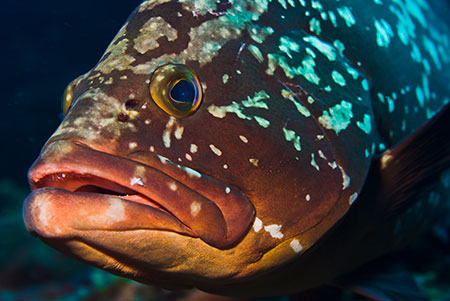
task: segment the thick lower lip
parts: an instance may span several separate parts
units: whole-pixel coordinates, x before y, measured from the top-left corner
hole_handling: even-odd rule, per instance
[[[133,160],[97,151],[80,144],[64,140],[49,143],[29,171],[29,179],[33,192],[24,202],[24,217],[29,231],[39,236],[48,237],[69,237],[72,230],[80,231],[97,230],[122,231],[142,229],[150,229],[168,231],[199,238],[216,248],[228,248],[237,243],[247,232],[254,217],[254,209],[250,201],[238,191],[212,178],[153,154],[142,154],[134,157]]]

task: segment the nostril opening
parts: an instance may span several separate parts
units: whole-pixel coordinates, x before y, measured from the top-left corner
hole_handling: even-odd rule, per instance
[[[127,110],[131,110],[135,108],[139,103],[139,101],[135,99],[129,99],[125,104],[126,111]]]

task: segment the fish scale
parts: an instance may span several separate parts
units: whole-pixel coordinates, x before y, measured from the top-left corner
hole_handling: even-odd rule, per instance
[[[161,1],[143,1],[115,37],[96,66],[70,84],[64,98],[68,111],[62,123],[44,147],[44,151],[28,173],[34,191],[25,202],[25,221],[30,232],[63,251],[91,264],[139,281],[167,286],[194,286],[221,293],[232,284],[236,294],[260,295],[292,292],[317,286],[374,258],[402,246],[412,235],[396,243],[397,235],[411,229],[411,222],[401,231],[401,222],[383,222],[390,207],[382,197],[370,199],[370,191],[384,191],[377,178],[397,168],[388,154],[405,138],[420,132],[421,127],[449,102],[450,34],[424,1],[263,1]],[[78,177],[89,179],[101,188],[92,200],[101,200],[102,207],[93,208],[100,223],[116,211],[122,214],[114,220],[114,231],[124,232],[114,238],[94,227],[92,218],[86,223],[70,215],[70,208],[77,211],[77,197],[86,207],[87,195],[80,195],[84,182],[74,181]],[[146,198],[179,226],[130,232],[128,225],[159,224],[137,207],[145,205]],[[198,95],[199,99],[173,99],[171,91],[181,79],[194,90],[182,95]],[[49,227],[49,219],[63,209],[66,216],[63,234]],[[393,244],[371,251],[366,237],[384,237]],[[338,250],[328,259],[341,262],[355,256],[354,263],[349,265],[321,262],[325,248]],[[434,204],[418,233],[436,216],[440,202],[429,201]],[[305,266],[308,272],[296,274],[284,264],[295,261],[295,268]],[[104,188],[125,187],[112,196],[99,193]],[[432,192],[445,198],[448,188],[442,185]],[[410,211],[406,211],[404,220],[423,218]],[[177,108],[187,104],[192,105],[192,112]],[[68,194],[73,200],[65,206],[61,205]],[[121,197],[121,191],[132,191],[131,197]],[[316,267],[322,272],[307,279]],[[288,281],[282,275],[287,269],[292,279]],[[360,216],[369,222],[362,228]],[[65,179],[51,175],[71,174]],[[76,220],[71,233],[71,217]],[[256,288],[274,282],[265,289]],[[339,239],[349,244],[341,247]],[[381,157],[386,164],[377,165]]]

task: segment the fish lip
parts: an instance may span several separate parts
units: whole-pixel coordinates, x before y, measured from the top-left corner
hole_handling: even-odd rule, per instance
[[[134,192],[148,202],[146,206],[169,214],[182,225],[182,231],[178,229],[174,231],[181,234],[199,238],[211,246],[222,249],[230,248],[238,243],[248,231],[254,219],[255,211],[251,202],[240,192],[215,179],[201,174],[189,168],[176,164],[165,158],[155,154],[137,154],[127,157],[122,157],[89,147],[84,143],[62,139],[52,140],[45,145],[40,156],[29,170],[28,176],[31,188],[35,191],[50,187],[56,187],[75,191],[84,184],[94,181],[94,186],[125,194],[124,188]],[[126,202],[136,202],[124,196],[116,196]],[[208,193],[210,185],[213,191]],[[128,178],[127,174],[134,174]]]

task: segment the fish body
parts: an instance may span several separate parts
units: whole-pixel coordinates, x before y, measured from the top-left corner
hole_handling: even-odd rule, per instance
[[[413,135],[449,102],[450,33],[425,1],[263,1],[142,1],[116,36],[97,65],[71,83],[66,91],[63,108],[67,115],[30,170],[29,177],[33,192],[24,203],[24,219],[29,231],[55,248],[108,271],[143,282],[174,288],[194,286],[209,291],[225,294],[264,295],[295,292],[320,285],[375,258],[405,245],[430,225],[448,206],[448,173],[434,177],[431,187],[404,201],[415,204],[387,219],[397,198],[375,194],[376,170],[390,170],[391,162],[408,162],[389,157],[396,144]]]

